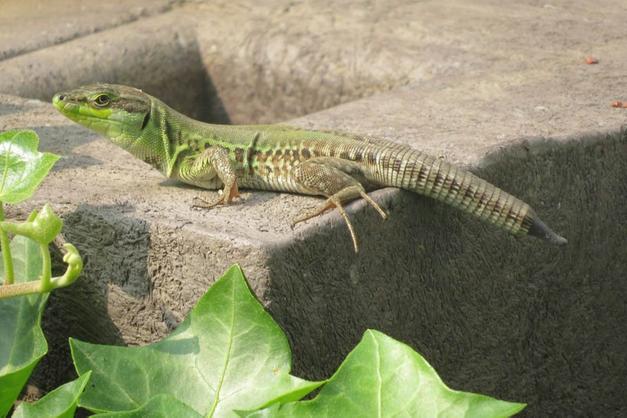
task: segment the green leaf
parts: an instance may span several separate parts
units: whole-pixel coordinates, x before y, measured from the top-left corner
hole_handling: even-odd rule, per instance
[[[260,411],[246,415],[250,418],[275,417],[393,417],[463,417],[467,418],[508,417],[522,410],[526,404],[505,402],[481,395],[451,390],[441,380],[433,368],[417,353],[410,347],[379,332],[367,330],[362,340],[348,356],[331,379],[325,384],[316,398],[310,401],[295,402],[276,407],[271,413]]]
[[[129,411],[141,407],[157,395],[167,394],[207,417],[236,417],[234,410],[253,410],[279,402],[295,401],[317,387],[322,383],[305,381],[290,375],[291,355],[287,338],[251,292],[239,267],[234,265],[209,290],[200,300],[188,316],[171,335],[159,342],[143,347],[120,347],[95,345],[75,340],[70,341],[74,363],[79,375],[93,369],[92,383],[81,398],[80,405],[96,412]]]
[[[23,296],[0,300],[0,357],[0,417],[5,416],[18,396],[35,366],[47,351],[47,344],[40,326],[41,316],[47,299],[48,293],[35,295]],[[41,272],[42,266],[42,261],[38,244],[27,238],[18,236],[11,241],[11,251],[13,256],[16,282],[23,282],[37,279]],[[2,262],[0,263],[0,276],[4,274]]]
[[[159,395],[152,398],[145,404],[141,407],[131,411],[115,412],[92,415],[92,418],[103,418],[107,417],[124,418],[142,418],[146,417],[155,418],[169,418],[174,417],[197,418],[202,418],[202,415],[187,405],[180,401],[170,395]]]
[[[49,417],[62,418],[72,418],[77,407],[78,400],[89,380],[91,373],[88,372],[73,381],[65,384],[52,391],[36,402],[30,403],[22,403],[16,408],[15,412],[11,418],[45,418]]]
[[[49,153],[42,153],[37,151],[39,139],[36,133],[30,130],[24,130],[18,131],[14,130],[0,133],[0,202],[11,203],[18,203],[30,198],[60,156]]]

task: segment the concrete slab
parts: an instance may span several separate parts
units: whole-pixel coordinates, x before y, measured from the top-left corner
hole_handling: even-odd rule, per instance
[[[98,32],[145,17],[161,13],[170,10],[181,1],[174,0],[124,0],[113,2],[97,2],[82,0],[59,0],[49,1],[27,0],[0,0],[0,54],[0,60],[9,58],[71,40],[91,33]]]
[[[408,342],[425,355],[452,386],[530,403],[528,415],[621,415],[627,372],[624,331],[627,262],[624,238],[627,228],[627,112],[609,105],[626,93],[627,34],[622,30],[627,11],[622,1],[587,4],[516,2],[504,7],[492,2],[398,2],[395,7],[367,6],[358,2],[332,7],[320,2],[289,4],[277,1],[257,6],[244,2],[189,4],[168,13],[1,62],[0,92],[15,90],[23,96],[51,95],[54,89],[94,80],[133,82],[183,109],[201,99],[236,122],[287,119],[336,104],[346,103],[293,121],[300,126],[349,131],[401,141],[466,166],[533,205],[550,226],[570,239],[570,246],[560,250],[532,240],[516,240],[437,203],[389,189],[373,193],[393,215],[385,224],[359,201],[349,207],[364,250],[356,257],[341,219],[333,213],[291,232],[285,220],[318,203],[316,198],[258,192],[246,193],[238,204],[209,211],[190,210],[189,202],[201,191],[164,182],[155,171],[82,128],[68,123],[47,104],[8,96],[0,97],[0,128],[33,127],[40,133],[44,149],[65,155],[30,205],[7,210],[11,216],[25,216],[29,207],[49,201],[65,216],[67,237],[87,256],[86,273],[79,283],[54,295],[49,325],[63,350],[66,334],[93,341],[141,343],[161,338],[176,324],[215,278],[233,262],[241,263],[257,293],[291,337],[297,373],[309,378],[327,377],[369,326]],[[132,65],[114,55],[127,39],[135,39],[125,57],[146,65]],[[601,59],[596,67],[582,63],[586,53]],[[54,364],[43,371],[50,383]],[[188,101],[188,91],[203,92]],[[188,62],[194,78],[184,71]],[[213,111],[203,117],[219,119]],[[72,318],[63,325],[56,318]]]
[[[626,41],[621,16],[627,15],[627,3],[617,0],[589,3],[564,0],[544,3],[534,1],[510,2],[488,1],[470,2],[457,0],[372,2],[348,1],[333,5],[323,1],[292,3],[279,0],[263,2],[252,7],[249,1],[204,2],[189,17],[195,21],[199,48],[204,63],[228,114],[235,123],[265,122],[285,120],[403,86],[412,85],[419,91],[435,82],[442,88],[456,88],[456,84],[464,80],[486,79],[479,85],[484,97],[502,94],[498,78],[513,72],[522,72],[518,78],[510,81],[524,88],[527,76],[559,79],[564,70],[580,72],[580,77],[595,80],[608,74],[620,74]],[[584,59],[588,54],[600,58],[600,65],[585,66]],[[449,101],[447,109],[473,110]],[[603,99],[612,100],[622,93],[616,84],[614,94]],[[428,112],[428,108],[418,101],[411,107]],[[574,92],[557,92],[564,101]]]

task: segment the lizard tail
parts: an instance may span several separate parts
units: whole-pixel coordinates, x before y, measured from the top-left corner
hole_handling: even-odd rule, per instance
[[[391,150],[378,160],[382,173],[387,173],[379,181],[387,185],[397,187],[430,197],[458,208],[465,212],[518,236],[531,235],[559,245],[567,244],[567,240],[554,232],[540,219],[529,205],[508,193],[467,171],[457,167],[442,160],[417,151],[404,149],[405,150]]]
[[[558,245],[564,245],[568,243],[567,239],[557,234],[553,231],[536,216],[535,217],[527,233],[529,235],[541,238]]]

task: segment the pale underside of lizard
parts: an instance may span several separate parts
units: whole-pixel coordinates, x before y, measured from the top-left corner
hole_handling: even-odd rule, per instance
[[[278,125],[217,125],[200,122],[182,115],[155,98],[137,89],[120,85],[96,84],[57,94],[53,97],[53,104],[65,116],[108,137],[113,142],[162,172],[165,176],[206,189],[223,189],[222,194],[213,200],[198,199],[196,205],[209,208],[221,204],[229,204],[238,194],[238,187],[325,196],[326,200],[320,206],[297,217],[293,224],[313,218],[335,207],[344,219],[351,234],[355,251],[359,248],[356,233],[344,208],[344,203],[362,197],[385,219],[388,215],[366,192],[388,186],[404,189],[442,201],[518,236],[533,235],[557,244],[565,244],[566,240],[549,229],[538,217],[529,205],[469,172],[438,158],[425,154],[406,145],[348,134],[306,130]]]

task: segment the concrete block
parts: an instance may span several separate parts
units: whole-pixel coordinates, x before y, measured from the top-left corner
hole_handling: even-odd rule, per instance
[[[554,2],[546,7],[514,2],[505,7],[486,2],[397,2],[396,7],[368,6],[358,2],[341,9],[318,2],[291,5],[277,0],[255,8],[245,2],[187,4],[170,12],[0,62],[0,91],[43,99],[56,90],[98,79],[139,85],[193,116],[214,120],[277,121],[317,111],[289,122],[304,127],[347,131],[404,142],[464,166],[530,203],[548,224],[571,241],[566,248],[553,248],[538,240],[514,238],[434,201],[387,188],[372,194],[392,215],[386,223],[360,201],[348,207],[363,246],[356,256],[342,220],[335,212],[291,231],[286,220],[318,202],[317,198],[252,191],[234,205],[207,211],[190,209],[194,195],[210,192],[174,184],[104,140],[58,116],[48,103],[0,95],[0,130],[29,126],[40,133],[43,148],[64,156],[30,204],[7,209],[8,216],[23,217],[31,207],[50,201],[66,220],[66,235],[86,256],[86,274],[74,286],[53,295],[46,321],[57,353],[39,373],[47,385],[63,363],[67,334],[95,342],[141,344],[161,338],[175,326],[215,278],[234,262],[242,264],[254,290],[288,334],[294,348],[295,373],[311,379],[329,376],[366,328],[374,328],[407,342],[426,356],[450,386],[529,403],[529,416],[624,414],[626,323],[627,148],[626,111],[609,106],[627,91],[624,23],[627,12],[620,1],[591,5]],[[582,58],[590,52],[600,57],[600,65],[586,65]],[[134,39],[124,56],[119,57],[127,39]],[[211,111],[197,109],[205,103]]]

